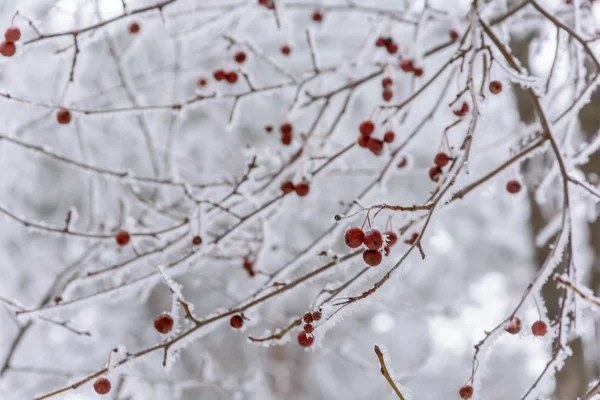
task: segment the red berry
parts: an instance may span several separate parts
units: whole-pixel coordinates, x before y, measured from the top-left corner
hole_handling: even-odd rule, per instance
[[[1,54],[6,57],[12,57],[16,52],[16,47],[13,41],[4,41],[0,43],[0,54]]]
[[[318,311],[316,311],[312,313],[312,317],[314,321],[318,321],[320,320],[322,316],[320,312]]]
[[[305,323],[304,329],[305,333],[309,334],[313,332],[314,328],[313,328],[312,324],[308,323],[306,325]]]
[[[390,252],[390,247],[388,246],[386,246],[383,248],[385,256],[388,256]]]
[[[206,86],[207,82],[208,81],[204,78],[199,78],[197,82],[198,86],[202,86],[200,87]]]
[[[301,331],[298,335],[297,339],[299,344],[303,347],[310,347],[313,343],[314,342],[314,338],[311,334],[310,337],[305,331]]]
[[[453,42],[454,41],[458,40],[459,34],[454,30],[450,30],[449,33],[450,38]]]
[[[365,232],[363,241],[366,247],[371,250],[376,250],[380,249],[383,245],[383,239],[382,235],[377,229],[372,229],[366,232]]]
[[[393,131],[389,131],[384,134],[384,142],[388,143],[392,143],[394,141],[395,137],[395,133]]]
[[[284,194],[287,194],[292,192],[293,190],[294,192],[294,187],[293,183],[289,181],[286,181],[281,184],[281,189]]]
[[[157,331],[163,334],[169,333],[172,329],[174,324],[174,320],[173,319],[169,314],[163,313],[155,318],[154,322],[154,326]]]
[[[109,393],[111,389],[111,384],[109,380],[104,377],[100,377],[95,381],[93,386],[96,393],[100,395],[104,395]]]
[[[404,60],[402,60],[400,64],[400,68],[405,72],[413,72],[414,70],[414,65],[412,60],[406,59]]]
[[[303,321],[308,324],[312,323],[313,321],[313,317],[311,313],[307,312],[308,313],[305,313],[303,317]]]
[[[384,47],[386,44],[385,38],[380,36],[376,41],[376,46],[379,47]]]
[[[363,259],[366,264],[370,266],[376,266],[380,264],[382,260],[382,253],[376,250],[365,250],[363,253]]]
[[[298,196],[302,197],[306,196],[309,192],[309,188],[310,189],[308,184],[304,182],[297,184],[294,188]]]
[[[460,397],[464,400],[467,400],[472,398],[473,394],[473,387],[469,385],[465,385],[460,388],[459,393]]]
[[[434,166],[430,168],[429,173],[430,179],[434,182],[438,182],[442,172],[441,168],[437,166]]]
[[[282,143],[282,144],[286,145],[290,145],[292,141],[292,135],[287,135],[283,134],[281,139]]]
[[[291,52],[291,48],[287,45],[282,45],[280,49],[281,53],[285,55],[289,55]]]
[[[460,109],[456,110],[453,111],[455,115],[461,117],[465,115],[469,110],[469,106],[468,103],[464,102],[463,103]]]
[[[393,92],[390,90],[384,90],[382,94],[384,101],[388,102],[392,99],[393,95]]]
[[[389,54],[395,54],[397,53],[399,48],[398,48],[397,44],[393,43],[392,43],[388,45],[387,44],[386,48]]]
[[[368,136],[360,135],[357,141],[358,145],[361,147],[366,148],[368,145],[369,138]]]
[[[356,248],[361,246],[364,240],[364,232],[358,227],[348,229],[345,233],[345,242],[348,247],[352,248]]]
[[[316,22],[321,22],[323,18],[323,15],[318,11],[314,11],[312,15],[312,20]]]
[[[57,296],[55,297],[54,298],[54,302],[57,304],[61,302],[63,300],[61,296]]]
[[[240,51],[235,54],[234,58],[237,63],[244,63],[246,59],[246,55],[244,52]]]
[[[219,69],[219,70],[214,71],[213,75],[214,77],[217,81],[221,81],[225,79],[226,78],[226,74],[224,70]]]
[[[517,317],[512,317],[512,318],[508,326],[505,327],[505,331],[512,334],[516,334],[520,332],[521,328],[521,320]]]
[[[421,68],[415,68],[413,72],[414,72],[415,76],[419,77],[423,75],[423,69]]]
[[[266,127],[265,125],[265,131],[270,133],[271,131],[272,133],[273,127],[271,125],[267,125]]]
[[[374,132],[375,126],[373,122],[369,120],[366,120],[361,123],[359,127],[359,130],[362,135],[368,136],[372,134]]]
[[[489,89],[492,94],[497,94],[501,92],[502,90],[502,83],[499,81],[491,81],[489,85]]]
[[[509,180],[506,185],[506,189],[509,193],[514,194],[518,193],[521,189],[521,184],[516,180]]]
[[[12,27],[7,28],[5,32],[5,40],[15,42],[21,39],[21,32],[19,28],[15,26],[10,26]]]
[[[408,162],[408,161],[406,157],[403,157],[401,161],[398,163],[397,167],[399,168],[403,168],[407,166]]]
[[[386,232],[385,231],[385,235],[387,236],[387,246],[391,247],[395,245],[397,241],[397,236],[394,232],[390,231]]]
[[[390,77],[386,77],[382,79],[382,87],[385,89],[392,85],[393,85],[393,79]]]
[[[413,233],[410,239],[408,239],[404,240],[405,243],[411,245],[413,245],[417,240],[419,236],[419,234],[417,233]]]
[[[225,77],[228,83],[232,84],[238,81],[238,75],[236,72],[232,71],[232,72],[227,73]]]
[[[545,336],[547,332],[547,327],[546,323],[540,320],[537,320],[532,326],[532,333],[536,336]]]
[[[136,22],[134,22],[129,25],[129,32],[133,34],[135,34],[139,32],[140,30],[140,25]]]
[[[243,266],[250,276],[252,277],[255,275],[255,271],[254,273],[253,268],[254,262],[247,258],[244,258]]]
[[[447,154],[443,152],[439,152],[435,157],[434,159],[434,163],[439,167],[442,168],[448,164],[450,160],[450,158]]]
[[[200,245],[202,242],[202,240],[200,236],[194,236],[192,240],[192,244],[196,246]]]
[[[285,123],[280,126],[280,132],[285,135],[291,135],[293,131],[293,128],[291,124],[289,123]]]
[[[379,156],[382,152],[383,148],[383,141],[373,138],[369,138],[367,145],[368,149],[374,154]]]
[[[119,246],[124,246],[128,244],[130,240],[130,236],[128,232],[126,231],[120,231],[116,233],[115,238],[115,239]]]
[[[233,315],[230,320],[230,324],[233,328],[238,329],[240,329],[243,325],[243,318],[239,315]]]
[[[69,124],[71,120],[71,112],[65,109],[62,109],[57,112],[56,116],[57,118],[57,122],[60,124]]]

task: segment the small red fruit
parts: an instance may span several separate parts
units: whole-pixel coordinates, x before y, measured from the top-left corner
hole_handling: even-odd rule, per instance
[[[369,138],[368,142],[367,143],[367,148],[374,154],[378,156],[381,155],[383,148],[383,141],[373,138]]]
[[[547,327],[546,323],[540,320],[537,320],[532,326],[532,333],[536,336],[545,336],[547,332]]]
[[[397,236],[394,232],[390,231],[386,232],[385,231],[385,235],[387,236],[387,246],[390,247],[394,246],[396,244],[398,236],[397,238]]]
[[[373,267],[376,266],[380,264],[382,260],[382,253],[376,250],[365,250],[363,253],[363,259],[366,264]]]
[[[393,95],[393,92],[390,90],[384,90],[382,94],[384,101],[388,102],[392,99]]]
[[[225,79],[226,78],[226,74],[224,70],[219,69],[219,70],[214,71],[213,75],[214,77],[217,81],[221,81]]]
[[[172,329],[174,324],[174,320],[173,319],[169,314],[163,313],[155,318],[154,322],[154,326],[157,331],[163,334],[169,333]]]
[[[305,323],[304,329],[305,333],[309,334],[313,332],[314,328],[313,328],[312,324],[308,323],[306,325]]]
[[[140,25],[136,22],[134,22],[129,25],[129,32],[133,34],[135,34],[139,32],[140,30]]]
[[[238,329],[240,329],[243,325],[243,318],[239,315],[233,315],[230,320],[230,324],[233,328]]]
[[[93,386],[96,393],[100,395],[104,395],[109,393],[111,389],[111,383],[107,378],[103,377],[100,377],[95,381]]]
[[[297,184],[294,188],[298,196],[302,197],[306,196],[309,192],[310,188],[308,184],[304,182]]]
[[[316,311],[312,313],[312,317],[314,321],[318,321],[320,320],[322,316],[320,312],[318,311]]]
[[[389,131],[384,134],[384,142],[388,143],[392,143],[394,141],[395,137],[395,133],[393,131]]]
[[[286,145],[286,146],[291,144],[292,140],[292,136],[291,134],[289,135],[283,134],[281,139],[282,143],[282,144]]]
[[[421,68],[415,68],[414,71],[415,76],[419,77],[423,75],[423,69]]]
[[[231,84],[236,83],[238,79],[238,75],[236,72],[232,71],[232,72],[227,73],[225,79],[226,77],[227,82]]]
[[[321,22],[323,18],[323,15],[318,11],[314,11],[312,15],[312,20],[316,22]]]
[[[19,28],[15,26],[10,26],[12,27],[7,28],[5,32],[5,40],[15,42],[21,39],[21,32]]]
[[[124,246],[128,244],[130,240],[130,236],[128,232],[126,231],[120,231],[116,233],[115,238],[115,239],[119,246]]]
[[[246,258],[244,258],[243,266],[245,270],[246,270],[250,277],[252,277],[256,274],[255,273],[253,269],[254,263],[250,259]]]
[[[281,53],[287,56],[288,55],[291,53],[291,48],[287,45],[282,45],[280,49]]]
[[[305,347],[309,347],[313,344],[314,340],[314,336],[308,334],[304,331],[301,331],[298,335],[297,339],[300,346]]]
[[[385,38],[380,36],[380,37],[377,38],[376,42],[376,46],[379,47],[384,47],[386,44]]]
[[[434,166],[430,168],[429,173],[430,179],[434,182],[438,182],[442,173],[442,172],[441,168],[437,166]]]
[[[383,245],[383,239],[382,235],[377,229],[372,229],[366,232],[365,232],[363,241],[366,247],[371,250],[376,250],[380,249]]]
[[[345,242],[348,247],[353,248],[357,248],[361,246],[364,240],[365,236],[363,230],[356,227],[348,229],[345,233]]]
[[[382,87],[385,89],[392,85],[393,85],[393,79],[390,77],[386,77],[382,79]]]
[[[450,30],[449,33],[450,38],[453,42],[457,40],[458,40],[459,34],[454,30]]]
[[[400,68],[405,72],[413,72],[414,70],[414,64],[412,60],[407,59],[400,61]]]
[[[200,245],[201,243],[202,245],[202,240],[200,236],[194,236],[192,240],[192,244],[196,246]]]
[[[273,128],[271,125],[267,125],[266,127],[265,125],[265,131],[269,133],[272,132]]]
[[[293,128],[291,124],[289,123],[285,123],[280,126],[280,132],[284,135],[291,135],[293,131]]]
[[[398,163],[397,167],[399,168],[403,168],[407,166],[408,162],[408,161],[406,157],[403,157],[401,161]]]
[[[472,386],[468,385],[465,385],[460,388],[459,393],[460,397],[464,400],[468,400],[472,398],[473,394],[474,391]]]
[[[201,86],[202,87],[207,85],[207,80],[204,78],[199,78],[197,81],[198,86]]]
[[[65,109],[62,109],[57,112],[56,116],[57,118],[57,122],[60,124],[69,124],[71,120],[71,112]]]
[[[506,189],[509,193],[514,194],[518,193],[521,189],[521,184],[516,180],[509,180],[506,185]]]
[[[234,59],[237,63],[244,63],[246,59],[246,55],[244,52],[240,51],[235,54]]]
[[[390,247],[388,246],[386,246],[383,248],[385,256],[388,256],[390,252]]]
[[[453,109],[453,113],[457,116],[461,117],[465,115],[469,111],[469,107],[468,103],[464,102],[463,103],[460,109],[454,110]]]
[[[501,92],[502,90],[502,83],[499,81],[491,81],[489,85],[489,89],[492,94],[497,94]]]
[[[359,130],[362,135],[368,136],[372,134],[374,132],[375,126],[373,122],[369,120],[366,120],[361,123],[359,127]]]
[[[447,154],[443,152],[439,152],[435,157],[434,159],[434,163],[439,167],[442,168],[448,164],[450,160],[450,158]]]
[[[16,52],[16,47],[13,41],[4,41],[0,43],[0,54],[1,54],[6,57],[12,57]]]
[[[311,313],[307,312],[308,313],[305,313],[303,317],[303,321],[307,324],[309,324],[313,322],[313,317]]]
[[[284,194],[292,193],[290,192],[294,191],[294,187],[293,183],[289,181],[286,181],[282,183],[280,188]]]
[[[413,233],[411,237],[411,238],[404,240],[404,241],[406,244],[413,245],[417,240],[419,236],[419,234],[417,233]]]
[[[388,45],[387,44],[386,48],[389,54],[396,54],[398,51],[398,45],[394,43],[392,43]]]
[[[521,320],[517,317],[512,317],[512,318],[508,326],[505,327],[505,331],[512,334],[516,334],[520,332],[521,328]]]
[[[357,141],[358,145],[361,147],[366,148],[368,145],[369,138],[368,136],[360,135]]]

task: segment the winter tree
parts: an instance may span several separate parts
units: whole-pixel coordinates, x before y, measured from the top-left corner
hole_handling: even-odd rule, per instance
[[[0,399],[218,400],[223,399],[558,399],[600,400],[599,297],[600,282],[599,157],[600,5],[591,0],[5,0],[0,3],[0,54],[1,273]]]

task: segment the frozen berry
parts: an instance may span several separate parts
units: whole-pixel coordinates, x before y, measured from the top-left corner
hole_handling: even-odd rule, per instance
[[[472,398],[473,394],[474,391],[472,386],[468,385],[465,385],[460,388],[459,393],[460,397],[464,400],[468,400]]]
[[[502,83],[499,81],[491,81],[489,85],[489,89],[492,94],[497,94],[501,92],[502,90]]]
[[[423,75],[423,71],[424,72],[422,68],[415,68],[413,72],[414,72],[415,76],[419,77]]]
[[[313,344],[314,340],[313,336],[306,333],[305,331],[301,331],[298,335],[297,339],[300,346],[305,347],[309,347]]]
[[[521,328],[521,320],[517,317],[512,317],[511,321],[510,321],[508,326],[505,327],[505,331],[512,334],[516,334],[520,332]]]
[[[204,78],[198,78],[197,82],[198,86],[199,86],[203,87],[207,85],[207,80]]]
[[[390,248],[389,246],[385,246],[383,249],[385,257],[386,256],[388,256],[390,252]]]
[[[414,70],[414,65],[412,60],[406,59],[404,60],[402,60],[400,64],[400,68],[405,72],[413,72]]]
[[[379,47],[384,47],[386,43],[385,38],[380,36],[380,37],[377,38],[376,42],[376,46]]]
[[[311,313],[307,312],[308,313],[305,313],[303,317],[303,321],[308,324],[313,322],[313,317]]]
[[[174,324],[174,320],[173,319],[169,314],[164,313],[160,315],[154,320],[154,326],[157,331],[163,334],[169,333],[172,329]]]
[[[518,193],[521,189],[521,184],[516,180],[509,180],[506,185],[506,189],[509,193],[514,194]]]
[[[281,191],[285,194],[292,193],[290,192],[294,191],[294,187],[293,183],[289,181],[286,181],[281,184]]]
[[[57,121],[60,124],[69,124],[71,120],[71,115],[70,111],[65,109],[62,109],[58,111],[56,115]]]
[[[109,393],[111,389],[111,383],[107,378],[103,377],[98,377],[95,382],[93,386],[96,393],[100,395],[104,395]]]
[[[219,70],[221,69],[214,71],[213,75],[214,77],[217,81],[221,81],[225,79],[226,78],[226,74],[224,70]]]
[[[453,110],[453,113],[457,116],[461,117],[465,115],[469,111],[469,107],[468,103],[464,102],[463,103],[460,109]]]
[[[383,141],[370,137],[367,143],[367,147],[373,154],[378,155],[378,156],[382,154],[383,146]]]
[[[392,43],[388,45],[387,44],[386,48],[389,54],[396,54],[398,51],[398,45],[394,43]]]
[[[230,320],[230,324],[233,328],[238,329],[240,329],[243,325],[243,318],[239,315],[233,315]]]
[[[255,274],[254,269],[253,271],[254,262],[247,258],[244,258],[243,264],[243,268],[246,270],[249,275],[249,276],[253,277]]]
[[[272,132],[273,128],[271,125],[267,125],[266,127],[265,125],[265,131],[269,133]]]
[[[434,159],[434,163],[439,167],[442,168],[448,164],[450,160],[450,158],[447,154],[443,152],[438,152],[440,153],[437,153]]]
[[[365,250],[363,253],[363,259],[366,264],[370,266],[376,266],[380,264],[382,260],[382,253],[376,250]]]
[[[389,131],[384,134],[384,139],[383,137],[384,142],[388,143],[392,143],[394,141],[395,137],[395,133],[393,131]]]
[[[361,147],[366,148],[368,145],[369,138],[368,136],[360,135],[357,141],[358,145]]]
[[[318,11],[314,11],[312,15],[312,20],[316,22],[321,22],[323,18],[323,15]]]
[[[293,128],[291,124],[289,123],[285,123],[280,126],[280,132],[285,135],[291,135],[293,130]]]
[[[382,235],[377,229],[372,229],[366,232],[365,232],[363,241],[366,247],[371,250],[376,250],[380,249],[383,245],[383,239]]]
[[[401,161],[398,163],[397,167],[399,168],[403,168],[407,166],[408,162],[408,161],[406,157],[403,157]]]
[[[373,122],[369,120],[366,120],[361,123],[359,127],[359,130],[361,134],[367,136],[371,135],[374,131],[375,130],[375,126]]]
[[[386,77],[382,79],[382,86],[384,89],[388,88],[388,87],[393,85],[393,79],[390,77]]]
[[[411,238],[404,240],[404,241],[406,244],[413,245],[417,240],[419,236],[419,234],[417,233],[413,233],[411,237]]]
[[[450,38],[453,42],[454,41],[458,40],[459,35],[457,31],[453,30],[450,30],[449,33]]]
[[[382,99],[383,97],[384,101],[389,102],[393,97],[393,92],[390,90],[384,90],[382,94]]]
[[[304,182],[297,184],[294,188],[297,195],[301,197],[302,197],[306,196],[309,192],[310,188],[308,184]]]
[[[290,145],[292,141],[292,137],[291,133],[290,135],[283,134],[281,139],[282,143],[282,144],[286,145]]]
[[[133,34],[135,34],[139,32],[140,30],[140,25],[136,22],[134,22],[129,25],[129,32]]]
[[[280,49],[281,53],[287,56],[288,55],[291,53],[291,48],[287,45],[282,45]]]
[[[116,233],[115,238],[116,241],[119,246],[124,246],[128,244],[130,240],[130,234],[126,231],[120,231]]]
[[[193,245],[197,246],[201,244],[202,242],[202,240],[200,236],[194,236],[192,240]]]
[[[356,248],[361,246],[363,242],[364,238],[364,232],[359,228],[355,227],[355,228],[348,229],[345,233],[345,242],[348,247],[352,248]]]
[[[532,326],[532,333],[536,336],[545,336],[547,332],[547,327],[546,323],[540,320],[537,320]]]
[[[316,311],[312,313],[312,317],[314,321],[318,321],[320,320],[322,316],[320,312],[318,311]]]
[[[312,324],[308,323],[304,325],[304,329],[305,333],[309,334],[313,332],[314,328],[313,328]]]
[[[232,71],[232,72],[227,73],[225,77],[228,83],[232,84],[238,81],[238,75],[236,72]]]
[[[244,52],[240,51],[241,52],[237,52],[234,56],[234,60],[238,63],[244,63],[246,59],[246,55]]]
[[[7,28],[5,32],[5,40],[15,42],[21,39],[21,32],[19,28],[15,26],[10,26],[12,27]]]
[[[55,297],[54,298],[54,302],[57,304],[61,302],[63,300],[61,296],[57,296]]]
[[[430,168],[429,173],[430,179],[434,182],[438,182],[442,173],[442,172],[441,168],[437,166],[434,166]]]
[[[387,238],[387,246],[391,247],[395,245],[397,241],[397,234],[391,231],[387,231],[389,232],[385,232],[385,234]]]
[[[6,57],[12,57],[16,52],[16,47],[13,41],[4,41],[0,43],[0,54],[1,54]]]

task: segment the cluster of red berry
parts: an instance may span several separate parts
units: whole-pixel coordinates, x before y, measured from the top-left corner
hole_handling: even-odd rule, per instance
[[[286,181],[281,184],[281,189],[284,194],[287,194],[293,192],[291,191],[295,191],[298,196],[302,197],[306,196],[309,192],[310,188],[307,182],[303,181],[295,185],[290,181]]]
[[[451,159],[447,154],[443,152],[439,152],[434,159],[434,166],[430,168],[429,173],[430,179],[435,182],[438,182],[440,177],[443,172],[442,168],[448,164]]]
[[[314,337],[312,333],[314,329],[313,322],[321,320],[322,316],[319,310],[311,313],[309,312],[305,313],[303,317],[304,326],[302,331],[298,334],[297,339],[299,344],[303,347],[310,347],[314,341]]]
[[[463,102],[461,107],[457,109],[454,109],[453,112],[456,116],[461,117],[465,116],[468,112],[469,110],[469,105],[467,102]]]
[[[282,144],[287,145],[285,146],[290,145],[292,141],[293,127],[290,123],[286,122],[287,123],[283,123],[280,127],[281,139]]]
[[[229,84],[233,84],[237,82],[238,78],[238,76],[237,72],[233,71],[226,72],[226,71],[222,69],[218,69],[213,72],[213,76],[217,81],[221,81],[226,80]]]
[[[10,26],[12,27],[7,28],[5,32],[5,40],[0,43],[0,54],[6,57],[12,57],[16,52],[16,47],[15,42],[21,39],[21,32],[19,28],[15,26]]]
[[[378,156],[382,154],[383,150],[384,143],[390,143],[394,141],[395,137],[395,133],[391,130],[386,132],[383,137],[383,140],[371,136],[375,130],[375,125],[371,120],[366,120],[361,123],[359,127],[360,135],[357,142],[360,147],[366,148],[372,152],[373,154]]]
[[[371,266],[376,266],[380,264],[382,260],[382,254],[380,250],[383,248],[383,252],[388,255],[391,247],[397,242],[397,235],[391,231],[386,232],[387,243],[384,247],[384,242],[383,235],[376,229],[372,229],[364,233],[361,228],[354,227],[347,230],[345,234],[345,242],[348,247],[353,248],[357,248],[364,244],[366,248],[363,254],[363,259],[365,263]]]
[[[423,69],[419,67],[415,67],[414,62],[414,60],[410,59],[402,59],[399,65],[401,70],[408,73],[414,73],[415,76],[419,77],[423,75]]]
[[[382,87],[383,89],[382,96],[385,101],[388,102],[392,99],[393,95],[393,89],[392,91],[393,83],[393,79],[390,77],[386,77],[382,79]]]
[[[399,48],[392,38],[388,37],[384,37],[380,36],[376,41],[376,43],[375,43],[377,47],[385,47],[388,53],[391,54],[395,54],[398,52]]]

